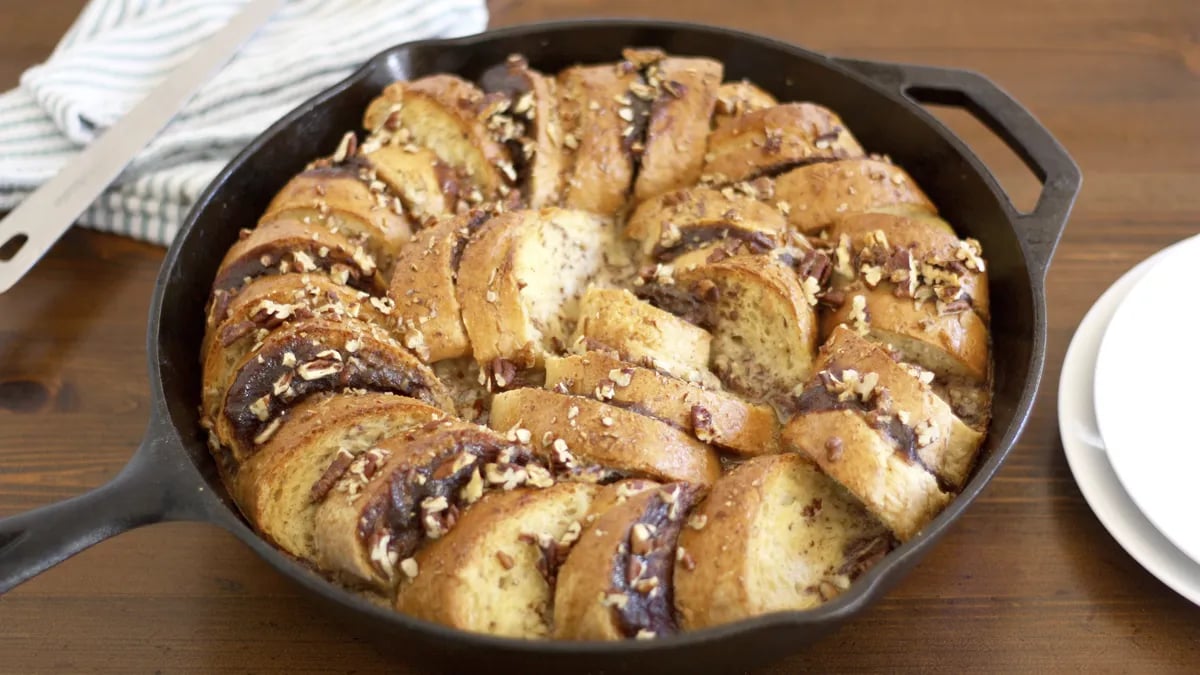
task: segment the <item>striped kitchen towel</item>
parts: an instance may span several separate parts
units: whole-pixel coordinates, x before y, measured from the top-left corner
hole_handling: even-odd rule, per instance
[[[144,149],[119,179],[81,216],[80,224],[161,244],[168,244],[201,191],[240,148],[273,122],[311,96],[344,77],[373,54],[397,43],[429,37],[452,37],[481,31],[488,21],[485,0],[289,0],[216,77],[207,83],[162,133]],[[0,210],[10,209],[78,153],[79,149],[120,118],[245,4],[245,0],[92,0],[46,62],[24,73],[17,88],[0,95]]]

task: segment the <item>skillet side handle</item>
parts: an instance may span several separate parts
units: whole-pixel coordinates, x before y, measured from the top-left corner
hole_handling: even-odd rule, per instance
[[[0,520],[0,596],[21,583],[96,543],[141,526],[169,520],[213,520],[212,503],[215,499],[170,433],[164,433],[164,425],[152,422],[140,447],[128,463],[112,481],[82,495],[8,518]]]
[[[1082,181],[1080,169],[1068,153],[1039,121],[1013,98],[989,79],[973,71],[908,64],[900,64],[838,58],[837,62],[918,103],[953,106],[965,109],[1000,138],[1029,168],[1042,184],[1042,191],[1032,212],[1024,213],[1017,209],[1006,194],[1002,203],[1009,216],[1019,224],[1017,231],[1030,259],[1032,270],[1038,270],[1043,278],[1065,226]]]

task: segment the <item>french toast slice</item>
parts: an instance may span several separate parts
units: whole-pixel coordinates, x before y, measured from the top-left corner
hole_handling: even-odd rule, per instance
[[[887,529],[861,507],[855,498],[819,471],[808,459],[794,453],[753,458],[733,468],[714,485],[708,497],[694,509],[678,538],[674,577],[674,599],[681,628],[695,630],[777,611],[810,609],[834,597],[893,547]]]

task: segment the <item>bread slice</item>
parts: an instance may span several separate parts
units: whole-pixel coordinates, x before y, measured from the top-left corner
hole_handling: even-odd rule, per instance
[[[381,183],[398,198],[403,209],[416,223],[427,227],[434,218],[454,213],[460,197],[459,192],[466,186],[460,185],[459,175],[454,169],[442,162],[432,150],[411,144],[399,145],[381,143],[377,141],[362,146],[361,157],[370,167],[364,171],[371,181]]]
[[[931,371],[942,381],[952,378],[960,378],[977,383],[985,383],[989,376],[989,340],[987,326],[976,313],[964,308],[957,311],[940,311],[938,303],[932,300],[920,301],[897,296],[885,283],[871,289],[859,280],[849,285],[838,287],[826,299],[830,301],[837,299],[837,304],[822,318],[822,335],[830,335],[836,326],[845,325],[863,335],[886,345],[900,354],[902,359]]]
[[[295,272],[327,275],[336,282],[376,295],[382,295],[385,288],[376,260],[366,249],[363,243],[317,224],[307,224],[300,220],[282,218],[264,223],[253,230],[243,230],[245,234],[227,252],[218,269],[213,285],[214,297],[224,292],[230,296],[257,277]]]
[[[680,625],[684,630],[696,630],[778,611],[810,609],[844,591],[855,578],[891,550],[891,539],[886,529],[849,494],[806,459],[794,453],[755,458],[738,465],[717,482],[707,498],[693,512],[678,539],[674,577],[675,605]]]
[[[649,639],[677,633],[672,590],[676,555],[676,542],[689,510],[698,497],[698,490],[686,484],[674,483],[638,493],[602,513],[587,527],[559,570],[554,601],[554,638],[559,639],[592,640]]]
[[[720,126],[711,134],[703,173],[707,180],[718,183],[733,183],[765,175],[774,175],[811,162],[864,156],[863,150],[837,115],[828,109],[812,103],[788,103],[743,114]]]
[[[604,218],[580,211],[553,208],[536,211],[506,212],[487,222],[469,242],[462,255],[457,291],[467,332],[477,363],[488,365],[500,358],[512,362],[518,368],[540,367],[545,354],[559,351],[566,345],[579,313],[579,299],[589,281],[598,274],[605,262],[605,252],[614,237],[611,224]]]
[[[462,513],[490,490],[511,490],[520,486],[549,487],[554,481],[547,467],[535,459],[529,448],[481,426],[446,418],[381,440],[357,459],[343,452],[314,488],[313,497],[320,503],[315,517],[315,563],[354,586],[364,586],[386,593],[400,580],[400,562],[411,557],[424,542],[439,539],[451,531]]]
[[[972,239],[959,239],[949,224],[936,217],[911,218],[890,214],[857,214],[836,219],[829,230],[830,239],[849,249],[855,271],[869,287],[881,283],[894,283],[904,297],[932,299],[952,308],[965,304],[975,311],[986,321],[989,315],[989,293],[986,266],[979,243]]]
[[[284,324],[315,317],[339,320],[347,318],[382,324],[384,315],[370,301],[372,296],[335,283],[326,276],[290,273],[255,279],[234,297],[210,307],[202,349],[203,359],[203,412],[208,424],[214,423],[237,365],[273,330]]]
[[[768,250],[778,245],[786,228],[786,220],[781,212],[748,196],[733,191],[698,187],[672,191],[640,203],[626,222],[625,236],[639,241],[643,255],[655,262],[670,262],[684,253],[721,240],[738,239],[757,249]]]
[[[372,180],[368,170],[352,163],[338,166],[311,169],[296,175],[275,196],[259,222],[278,220],[298,220],[303,223],[320,225],[353,241],[361,242],[367,252],[376,259],[385,272],[389,270],[395,254],[412,237],[413,225],[402,205],[396,203],[389,187],[385,184]]]
[[[699,440],[740,455],[749,456],[778,452],[779,419],[771,407],[747,402],[731,394],[711,390],[628,363],[601,352],[588,352],[581,355],[547,358],[545,387],[559,392],[585,396],[602,397],[616,405],[629,407],[689,432]]]
[[[717,90],[717,97],[712,119],[712,128],[716,129],[747,113],[776,106],[778,102],[773,96],[748,80],[742,80],[722,83]]]
[[[360,321],[313,318],[293,323],[273,332],[238,364],[215,424],[216,435],[222,445],[229,448],[234,462],[241,463],[272,437],[297,402],[316,393],[357,389],[392,392],[412,397],[449,412],[454,412],[454,404],[447,390],[427,367],[380,328]]]
[[[802,453],[814,461],[822,471],[842,485],[859,500],[903,542],[911,539],[950,502],[951,495],[941,490],[935,477],[920,464],[910,461],[898,448],[885,423],[876,422],[885,429],[876,428],[868,419],[869,414],[856,410],[835,408],[801,413],[792,417],[784,427],[783,439],[786,446]]]
[[[667,56],[651,64],[644,73],[649,89],[634,87],[633,94],[641,99],[651,97],[643,150],[634,187],[635,201],[641,201],[678,188],[695,184],[701,173],[718,87],[725,69],[719,61],[705,58],[687,58]]]
[[[493,399],[489,424],[496,429],[528,429],[536,450],[551,457],[557,467],[571,469],[575,464],[598,465],[631,475],[669,481],[683,481],[703,485],[711,484],[720,474],[720,462],[714,450],[689,434],[661,421],[615,404],[533,388],[523,388],[497,394]],[[599,398],[610,400],[604,391]]]
[[[644,110],[638,106],[640,99],[631,95],[631,86],[642,82],[636,68],[628,62],[565,68],[558,76],[559,109],[562,115],[564,137],[562,142],[572,155],[563,202],[566,207],[607,215],[614,215],[624,207],[633,182],[634,170],[633,143],[641,139],[640,124],[644,124]]]
[[[818,372],[829,372],[841,378],[845,371],[854,370],[859,377],[878,377],[877,387],[887,392],[886,410],[900,417],[902,422],[914,430],[911,439],[913,460],[919,462],[936,476],[947,490],[958,491],[967,479],[983,437],[981,433],[969,427],[955,416],[949,405],[936,395],[930,385],[934,376],[932,372],[898,361],[879,344],[862,337],[844,326],[838,326],[821,349],[815,367]]]
[[[395,606],[400,612],[462,630],[513,638],[536,639],[550,636],[553,597],[548,578],[560,554],[574,543],[598,486],[580,483],[560,483],[545,489],[524,488],[489,493],[462,514],[455,528],[399,565],[406,578],[398,588]]]
[[[786,211],[789,225],[806,234],[814,234],[829,226],[835,220],[848,214],[877,212],[884,209],[900,213],[904,212],[936,214],[936,208],[912,178],[900,167],[887,162],[871,158],[856,158],[801,166],[776,177],[774,198],[781,209]]]
[[[513,158],[525,204],[532,208],[555,206],[561,202],[568,164],[571,158],[563,142],[564,137],[563,122],[559,113],[558,81],[531,68],[524,56],[512,55],[502,64],[489,69],[481,76],[481,83],[485,91],[502,93],[510,99],[511,105],[506,111],[512,130],[507,141]]]
[[[269,540],[285,551],[304,560],[315,560],[314,521],[319,500],[313,499],[313,489],[339,456],[359,457],[383,438],[396,435],[446,417],[444,411],[414,399],[389,393],[369,392],[315,395],[297,404],[272,438],[238,468],[232,484],[239,505],[249,521]]]
[[[788,395],[795,386],[807,380],[812,372],[818,330],[814,308],[816,290],[807,282],[802,283],[794,271],[776,259],[770,257],[741,255],[675,272],[676,282],[709,304],[708,324],[712,335],[712,365],[724,384],[738,393],[766,400]]]
[[[627,290],[592,287],[587,290],[581,303],[578,322],[569,343],[575,352],[601,349],[615,353],[620,358],[684,380],[718,388],[720,384],[708,369],[712,336],[705,330],[639,299]]]
[[[411,243],[401,251],[391,281],[389,295],[395,303],[392,324],[400,341],[426,362],[433,363],[446,359],[469,355],[471,347],[462,316],[462,309],[456,291],[459,268],[468,239],[492,217],[490,212],[474,210],[461,216],[443,219],[435,225],[419,232]]]
[[[504,145],[493,137],[487,126],[488,117],[493,110],[483,92],[473,84],[453,75],[440,74],[424,77],[410,82],[400,81],[387,86],[379,97],[371,102],[364,115],[364,126],[378,138],[382,134],[384,144],[406,145],[410,143],[432,150],[442,162],[457,171],[482,192],[483,199],[493,199],[500,194],[501,186],[510,186],[515,177],[508,152]]]

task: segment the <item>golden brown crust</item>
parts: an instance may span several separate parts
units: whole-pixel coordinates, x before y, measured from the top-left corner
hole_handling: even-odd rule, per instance
[[[292,178],[273,199],[259,222],[289,219],[322,226],[362,243],[386,271],[400,247],[412,238],[413,226],[403,208],[396,205],[388,187],[369,180],[361,168],[347,167],[308,170]]]
[[[557,205],[561,202],[570,156],[563,143],[564,133],[559,107],[558,85],[555,79],[529,67],[527,60],[519,55],[512,55],[503,64],[484,72],[481,84],[490,92],[499,92],[509,97],[511,104],[506,113],[511,123],[494,123],[505,128],[509,145],[522,181],[521,189],[525,205],[533,209]]]
[[[314,520],[315,562],[323,569],[357,585],[364,585],[386,593],[401,579],[400,561],[411,556],[423,543],[445,537],[456,525],[460,515],[490,490],[509,490],[526,485],[544,488],[554,484],[547,466],[536,461],[528,448],[483,427],[451,418],[403,430],[378,441],[372,448],[356,458],[349,453],[339,453],[320,480],[312,486],[312,498],[319,504]]]
[[[399,198],[403,209],[417,224],[423,224],[433,218],[454,212],[459,196],[460,185],[456,173],[441,162],[433,151],[415,146],[380,145],[376,147],[364,146],[361,150],[361,156],[371,167],[364,170],[372,181],[377,181],[386,185],[391,194]]]
[[[736,118],[747,113],[776,106],[778,102],[773,96],[747,80],[722,83],[718,88],[716,101],[712,121],[712,128],[719,128]]]
[[[465,512],[451,532],[420,550],[410,563],[399,563],[407,578],[398,589],[395,607],[402,612],[462,630],[522,638],[548,637],[553,597],[548,581],[538,569],[543,553],[537,542],[540,535],[554,542],[571,542],[570,530],[584,518],[598,486],[578,483],[560,483],[548,489],[522,489],[490,493]]]
[[[814,289],[804,285],[793,270],[774,258],[765,256],[740,255],[675,272],[676,283],[706,302],[710,309],[705,323],[711,327],[713,369],[730,389],[749,396],[770,400],[789,394],[795,386],[810,377],[817,344],[817,319],[813,306],[815,302]]]
[[[840,288],[845,299],[840,306],[825,314],[821,321],[822,335],[829,336],[837,325],[845,325],[899,351],[906,360],[932,371],[941,379],[952,377],[964,377],[979,383],[986,382],[989,374],[989,343],[987,327],[977,314],[969,310],[940,314],[935,301],[917,302],[910,298],[897,297],[885,284],[872,289],[859,282]]]
[[[501,186],[511,186],[512,180],[505,174],[512,170],[510,157],[503,144],[494,139],[487,128],[487,118],[493,110],[482,91],[473,84],[453,75],[433,75],[409,82],[396,82],[386,87],[380,96],[371,102],[364,116],[363,126],[378,138],[381,133],[386,135],[386,142],[406,145],[410,142],[433,151],[441,161],[463,174],[482,191],[484,199],[492,199],[501,194]]]
[[[922,286],[937,281],[934,285],[962,291],[962,296],[984,320],[988,319],[990,308],[986,267],[981,257],[982,251],[976,241],[959,239],[946,221],[930,216],[915,218],[889,214],[872,213],[846,216],[835,220],[829,230],[830,240],[839,241],[845,236],[863,281],[870,282],[862,268],[864,247],[878,247],[890,254],[900,250],[907,251],[920,275]],[[943,302],[950,301],[938,294],[937,299]],[[883,240],[879,240],[878,233],[883,233]]]
[[[219,267],[213,284],[214,296],[225,293],[231,296],[251,281],[259,277],[295,272],[329,275],[335,282],[381,296],[385,286],[376,261],[361,242],[316,225],[289,218],[282,218],[264,223],[241,238],[229,249]]]
[[[863,150],[836,114],[824,107],[809,103],[789,103],[746,113],[721,126],[710,135],[707,155],[703,173],[706,178],[717,183],[731,183],[780,172],[798,165],[819,161],[863,156]]]
[[[656,419],[610,404],[587,398],[531,388],[525,388],[500,393],[493,398],[489,425],[496,429],[524,428],[530,432],[535,448],[551,457],[558,464],[597,464],[611,469],[661,480],[690,482],[701,485],[710,485],[720,475],[720,464],[716,452],[687,433]]]
[[[878,377],[878,387],[886,392],[890,411],[903,417],[904,423],[914,430],[915,452],[921,463],[951,489],[958,491],[966,481],[983,438],[981,433],[969,427],[956,417],[949,406],[936,395],[930,385],[934,373],[895,360],[881,345],[866,339],[844,326],[838,326],[821,349],[815,369],[840,375],[847,369],[855,370],[861,377],[873,373]]]
[[[427,367],[380,328],[357,320],[312,318],[284,326],[268,335],[258,347],[248,353],[237,366],[214,423],[215,436],[235,463],[242,462],[273,437],[295,404],[313,394],[350,389],[391,392],[413,397],[450,412],[454,411],[454,403],[445,387]]]
[[[774,410],[767,406],[750,403],[730,394],[711,390],[628,363],[601,352],[588,352],[584,354],[546,360],[546,387],[567,393],[605,399],[620,405],[627,405],[678,428],[686,430],[698,439],[744,456],[778,453],[779,420]]]
[[[579,313],[578,302],[587,283],[603,267],[606,242],[611,241],[611,225],[603,218],[580,211],[560,209],[503,213],[485,224],[465,247],[459,269],[458,294],[464,321],[477,363],[490,364],[498,358],[513,362],[518,368],[539,367],[545,355],[563,347]]]
[[[755,199],[728,189],[693,187],[666,193],[640,203],[625,224],[625,236],[640,241],[643,255],[657,262],[670,262],[685,253],[715,241],[735,239],[765,250],[777,245],[786,229],[786,219],[778,210]]]
[[[869,424],[860,412],[838,409],[796,414],[784,427],[783,440],[788,447],[802,453],[814,461],[822,471],[842,485],[854,495],[902,541],[910,540],[949,503],[951,496],[940,489],[934,476],[922,467],[900,455],[891,441]]]
[[[313,396],[297,404],[274,436],[239,467],[235,478],[228,481],[242,511],[259,532],[282,549],[305,560],[313,560],[315,556],[313,533],[316,502],[311,498],[312,488],[327,470],[340,448],[354,456],[362,454],[382,438],[445,417],[445,412],[417,400],[388,393],[371,392],[330,394]]]
[[[679,537],[674,583],[675,603],[681,627],[690,631],[776,611],[809,609],[833,597],[889,549],[886,530],[850,496],[805,459],[792,453],[752,459],[735,467],[717,482],[707,498],[694,511]]]
[[[629,147],[635,130],[633,107],[619,100],[631,101],[630,87],[640,79],[636,69],[617,63],[592,66],[576,66],[562,71],[558,77],[559,108],[562,112],[564,144],[574,155],[565,189],[564,206],[606,215],[616,214],[624,205],[633,181],[634,163]]]
[[[384,315],[370,301],[370,295],[335,283],[325,276],[291,273],[255,279],[227,302],[215,303],[210,307],[202,349],[203,359],[203,413],[210,423],[216,419],[223,398],[232,378],[234,367],[271,331],[284,324],[316,316],[339,320],[345,318],[358,319],[379,325],[383,325]]]
[[[675,483],[651,490],[643,490],[601,512],[583,532],[558,573],[554,602],[554,637],[558,639],[597,640],[645,639],[669,635],[677,632],[671,589],[673,581],[677,537],[697,492],[686,485]]]
[[[634,190],[635,201],[640,201],[677,188],[694,184],[700,176],[704,161],[711,118],[716,101],[716,94],[724,69],[720,62],[704,58],[665,57],[647,68],[646,77],[650,87],[657,88],[657,96],[651,103],[644,144]]]
[[[817,163],[798,167],[776,177],[774,200],[786,212],[789,225],[806,234],[814,234],[827,227],[837,219],[850,214],[881,211],[925,213],[936,216],[936,208],[920,188],[901,167],[875,159],[863,158]]]
[[[639,299],[627,290],[592,287],[583,296],[578,323],[569,343],[573,351],[605,350],[613,352],[623,359],[685,380],[719,388],[720,384],[708,369],[712,336],[705,330]]]
[[[489,214],[477,210],[461,216],[443,220],[436,225],[419,232],[411,243],[401,251],[391,281],[390,296],[395,303],[394,324],[397,338],[423,360],[429,363],[469,355],[471,347],[462,316],[462,308],[456,292],[459,264],[467,239],[490,218]]]

